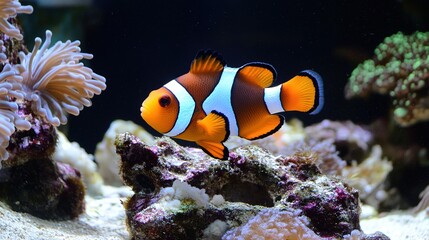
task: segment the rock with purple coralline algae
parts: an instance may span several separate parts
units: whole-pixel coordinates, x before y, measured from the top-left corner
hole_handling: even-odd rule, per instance
[[[7,149],[10,155],[7,160],[2,161],[2,166],[5,168],[19,166],[33,159],[48,158],[53,154],[57,141],[58,136],[57,135],[56,129],[53,125],[49,123],[43,118],[33,113],[31,109],[31,103],[27,101],[18,103],[19,108],[17,113],[22,119],[26,119],[31,124],[31,128],[28,130],[18,130],[12,134]]]
[[[285,199],[282,199],[282,203],[293,208],[302,210],[303,215],[307,216],[310,220],[310,224],[316,233],[324,237],[332,237],[330,236],[340,237],[351,232],[353,229],[360,229],[359,224],[359,212],[360,214],[358,192],[350,187],[334,179],[322,175],[309,181],[304,181],[299,183],[290,191]]]
[[[228,161],[213,159],[199,149],[182,147],[167,137],[157,139],[155,145],[149,146],[130,133],[119,134],[115,142],[117,153],[121,156],[120,174],[125,184],[133,188],[135,195],[126,202],[127,224],[132,237],[136,239],[194,239],[207,238],[206,234],[215,225],[224,232],[244,223],[262,209],[287,209],[299,211],[300,215],[309,219],[308,227],[321,237],[338,238],[360,229],[359,216],[358,192],[335,178],[322,175],[314,163],[316,157],[310,152],[298,152],[288,157],[274,156],[265,150],[252,145],[233,149],[230,153]],[[181,190],[180,184],[187,185],[195,190]],[[219,196],[226,201],[215,201]]]
[[[125,204],[128,228],[133,239],[199,239],[203,238],[214,239],[219,239],[225,232],[228,226],[238,226],[245,223],[253,216],[265,207],[241,203],[225,202],[221,201],[220,204],[208,202],[200,202],[198,198],[192,199],[191,197],[178,200],[166,194],[169,191],[174,194],[171,189],[175,189],[175,195],[182,190],[172,187],[160,192],[156,195],[148,194],[136,194],[128,200]],[[183,183],[179,181],[174,183]]]
[[[7,173],[7,181],[0,182],[0,196],[4,201],[10,205],[13,210],[23,212],[27,212],[40,218],[62,220],[75,218],[84,211],[84,197],[85,191],[78,171],[66,164],[60,163],[56,163],[49,159],[35,159],[14,167],[0,170]]]
[[[21,165],[6,169],[1,169],[0,171],[7,172],[7,181],[0,183],[0,196],[4,201],[10,205],[13,210],[23,212],[27,212],[40,218],[62,220],[75,218],[85,210],[84,200],[85,190],[80,177],[80,173],[68,165],[61,163],[56,163],[49,159],[34,159]]]
[[[40,218],[62,220],[71,219],[75,218],[84,211],[85,207],[84,201],[85,189],[79,171],[66,164],[53,161],[51,157],[55,149],[57,142],[57,135],[56,128],[39,116],[34,114],[31,110],[27,101],[19,104],[18,114],[24,119],[28,120],[32,127],[28,130],[19,130],[12,134],[8,148],[9,158],[3,161],[0,171],[0,199],[8,203],[14,211],[27,212]]]

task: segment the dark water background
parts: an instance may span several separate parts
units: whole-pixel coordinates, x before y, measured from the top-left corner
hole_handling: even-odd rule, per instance
[[[386,37],[400,31],[408,34],[417,30],[426,32],[429,27],[429,3],[424,0],[363,0],[359,1],[341,0],[302,0],[288,1],[284,0],[270,1],[251,0],[197,1],[177,1],[99,0],[87,7],[36,7],[35,12],[25,19],[36,19],[37,26],[27,30],[26,39],[31,49],[35,35],[43,37],[46,29],[62,33],[60,40],[81,39],[83,51],[94,54],[94,59],[89,62],[95,72],[107,78],[107,90],[93,99],[93,106],[82,111],[79,117],[69,117],[69,137],[92,153],[113,119],[131,120],[151,130],[140,117],[139,110],[141,103],[151,90],[188,71],[190,63],[198,50],[209,48],[220,52],[229,66],[236,67],[251,61],[260,61],[272,64],[278,72],[278,83],[284,82],[303,69],[313,69],[323,76],[325,87],[325,107],[319,115],[311,116],[304,114],[285,114],[287,118],[298,117],[307,125],[324,119],[341,120],[352,120],[358,123],[367,123],[388,111],[385,98],[374,98],[368,101],[358,100],[344,100],[344,87],[352,70],[365,59],[372,57],[374,48]],[[58,18],[63,20],[66,12],[72,12],[65,25],[59,27]]]

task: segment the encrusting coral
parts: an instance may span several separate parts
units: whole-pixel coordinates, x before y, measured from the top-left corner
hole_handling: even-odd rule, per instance
[[[375,56],[371,59],[365,61],[361,64],[352,72],[345,90],[346,98],[358,97],[366,97],[371,93],[375,93],[383,95],[388,95],[392,100],[392,111],[394,120],[402,126],[408,126],[416,123],[420,121],[425,121],[429,119],[429,73],[427,70],[429,67],[429,32],[416,32],[410,35],[405,35],[400,32],[384,39],[386,40],[375,49]]]
[[[225,240],[234,239],[250,239],[258,237],[264,239],[286,239],[290,240],[309,239],[322,239],[317,234],[308,227],[309,221],[307,217],[301,215],[300,211],[287,209],[282,210],[276,209],[264,209],[251,219],[244,225],[229,231],[221,238]]]
[[[119,134],[116,140],[117,153],[121,156],[120,174],[125,184],[133,188],[135,194],[126,202],[127,224],[132,237],[136,239],[204,239],[204,233],[211,232],[206,228],[231,229],[245,223],[262,209],[276,209],[281,212],[286,210],[296,212],[296,216],[309,219],[305,229],[321,238],[339,238],[349,234],[354,230],[360,230],[358,192],[354,189],[335,178],[323,175],[315,164],[316,156],[310,151],[298,152],[288,157],[276,156],[256,146],[239,147],[230,152],[228,162],[211,158],[200,149],[181,147],[167,137],[156,139],[155,145],[147,145],[130,133]],[[178,197],[175,190],[165,190],[171,188],[175,189],[182,185],[189,185],[197,189]]]
[[[84,199],[85,189],[79,172],[68,164],[53,161],[52,156],[56,147],[58,136],[56,127],[67,122],[67,114],[78,115],[84,106],[91,106],[91,98],[101,93],[106,87],[105,78],[95,73],[79,61],[86,59],[91,59],[93,55],[81,52],[79,41],[58,42],[50,47],[52,34],[48,29],[46,33],[46,41],[42,44],[41,38],[36,38],[33,50],[29,53],[23,42],[19,24],[14,18],[17,13],[32,13],[32,6],[23,6],[17,1],[6,1],[0,0],[0,25],[1,35],[0,44],[1,50],[0,57],[2,70],[0,77],[0,176],[5,176],[0,183],[0,198],[9,204],[14,210],[27,212],[43,218],[54,219],[67,219],[74,218],[84,211]]]

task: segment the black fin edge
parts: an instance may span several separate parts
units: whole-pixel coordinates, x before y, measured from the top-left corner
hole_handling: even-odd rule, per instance
[[[225,61],[220,53],[210,49],[207,49],[203,50],[203,49],[199,51],[198,52],[195,57],[194,60],[199,59],[203,59],[207,58],[211,56],[215,58],[224,66],[226,66],[226,62]]]
[[[316,89],[316,93],[315,102],[313,106],[310,110],[307,111],[307,113],[314,114],[316,114],[320,112],[323,107],[324,103],[323,83],[322,77],[316,72],[311,70],[306,70],[299,73],[298,76],[303,76],[307,77],[311,79]]]
[[[273,82],[276,81],[277,77],[277,72],[274,67],[270,64],[262,62],[250,62],[240,67],[240,70],[247,66],[254,66],[261,67],[267,69],[273,73]]]
[[[226,146],[225,146],[221,143],[224,148],[223,151],[223,156],[224,157],[220,158],[222,160],[228,160],[229,158],[229,151]],[[213,158],[219,159],[211,154],[210,152],[203,147],[199,145],[198,145],[205,153]]]
[[[215,110],[214,110],[210,112],[217,115],[219,115],[221,117],[225,120],[225,125],[226,131],[224,139],[220,142],[222,143],[224,142],[229,138],[230,134],[229,125],[229,121],[227,117],[222,113]]]
[[[250,139],[247,140],[255,140],[264,138],[269,136],[273,134],[279,130],[283,125],[285,121],[284,117],[280,115],[275,115],[273,116],[278,116],[280,118],[280,122],[275,128],[268,132],[257,137]]]

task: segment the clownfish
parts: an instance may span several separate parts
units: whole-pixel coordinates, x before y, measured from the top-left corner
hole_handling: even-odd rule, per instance
[[[192,62],[188,73],[170,81],[160,88],[151,92],[148,97],[144,100],[140,109],[142,118],[154,129],[167,136],[194,142],[202,148],[210,156],[220,159],[228,159],[230,153],[223,143],[231,136],[238,136],[250,140],[260,139],[275,133],[284,123],[283,116],[275,114],[287,111],[296,111],[316,114],[322,109],[324,102],[322,78],[316,72],[309,70],[302,71],[290,80],[274,87],[270,87],[276,77],[277,73],[272,65],[260,62],[252,62],[237,68],[227,67],[222,57],[218,53],[210,51],[200,51]]]

